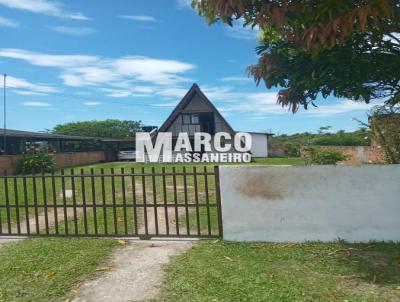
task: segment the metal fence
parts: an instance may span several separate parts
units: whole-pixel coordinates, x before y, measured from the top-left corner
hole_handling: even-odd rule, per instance
[[[51,236],[136,237],[147,239],[154,237],[222,237],[222,225],[218,167],[205,166],[201,167],[160,167],[154,166],[148,169],[143,168],[139,169],[132,168],[128,171],[122,168],[117,171],[112,168],[108,170],[98,169],[62,170],[54,174],[31,175],[5,175],[0,177],[0,236]]]

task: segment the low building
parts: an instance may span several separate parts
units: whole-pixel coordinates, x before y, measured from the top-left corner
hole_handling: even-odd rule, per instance
[[[134,149],[134,139],[120,139],[91,137],[64,135],[36,132],[6,129],[0,129],[0,175],[7,171],[12,174],[19,161],[28,147],[39,148],[51,151],[55,162],[56,166],[60,168],[74,166],[83,165],[116,160],[118,151],[123,148]]]

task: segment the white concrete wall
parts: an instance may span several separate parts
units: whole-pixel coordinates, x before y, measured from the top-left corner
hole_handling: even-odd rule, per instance
[[[250,133],[252,138],[252,142],[251,151],[253,157],[267,157],[268,155],[268,150],[267,135],[260,133]]]
[[[351,242],[356,241],[364,242],[372,240],[400,241],[400,165],[367,165],[358,167],[344,166],[281,167],[261,166],[220,166],[220,176],[224,240],[240,241],[301,242],[311,240],[331,241],[340,238]]]

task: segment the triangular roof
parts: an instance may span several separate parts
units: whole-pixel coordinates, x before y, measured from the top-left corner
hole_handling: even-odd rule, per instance
[[[177,105],[169,116],[161,126],[158,131],[161,132],[165,132],[169,128],[179,115],[184,109],[192,100],[195,95],[199,95],[206,104],[209,105],[212,110],[226,125],[231,132],[231,134],[236,133],[230,125],[211,102],[201,90],[195,82],[192,86],[182,99]]]

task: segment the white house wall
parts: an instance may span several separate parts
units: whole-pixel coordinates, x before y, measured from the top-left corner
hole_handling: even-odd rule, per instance
[[[251,152],[253,157],[267,157],[268,155],[268,140],[267,135],[259,133],[250,133],[252,138],[252,143]]]

